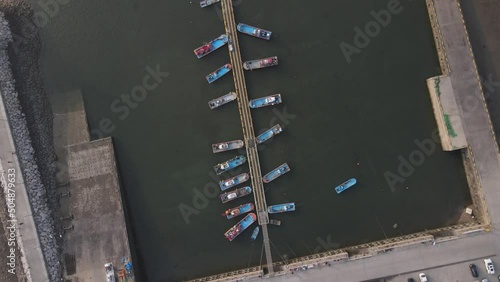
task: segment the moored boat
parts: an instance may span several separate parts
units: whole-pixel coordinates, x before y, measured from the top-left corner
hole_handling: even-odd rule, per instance
[[[295,203],[291,202],[293,203],[287,203],[269,206],[268,209],[268,213],[272,214],[276,213],[280,213],[287,212],[295,211]]]
[[[228,220],[229,219],[233,218],[246,213],[250,212],[254,210],[254,204],[252,203],[247,203],[237,207],[226,210],[223,216],[226,216]]]
[[[281,221],[279,220],[274,219],[270,219],[269,223],[273,225],[279,226],[281,225]]]
[[[230,241],[232,241],[246,229],[256,221],[257,217],[254,213],[250,213],[242,219],[242,220],[225,232],[225,237]]]
[[[249,179],[249,174],[247,173],[243,173],[225,180],[219,182],[219,185],[222,191],[224,191],[232,187],[245,182]]]
[[[225,162],[216,165],[215,164],[214,169],[218,176],[219,175],[230,170],[235,168],[245,163],[246,161],[246,157],[242,155],[239,156],[237,156]]]
[[[225,64],[225,65],[221,67],[213,72],[206,76],[207,81],[210,83],[212,83],[229,72],[232,68],[231,64]]]
[[[212,100],[208,102],[210,109],[214,109],[230,102],[235,100],[237,97],[236,93],[235,92],[231,92],[218,98]]]
[[[240,22],[237,26],[237,30],[242,33],[243,33],[259,38],[269,40],[271,39],[272,32],[267,30],[262,29],[245,24],[241,23]]]
[[[234,141],[230,141],[213,144],[212,145],[213,152],[216,153],[232,150],[241,148],[244,146],[244,142],[241,140],[232,140]]]
[[[250,108],[259,108],[261,107],[274,105],[282,103],[282,99],[280,94],[273,94],[275,95],[271,95],[264,97],[256,99],[250,100],[249,103]]]
[[[252,240],[256,240],[256,239],[258,235],[260,230],[259,226],[257,226],[252,233],[251,238]]]
[[[357,182],[356,178],[352,178],[348,180],[336,187],[335,190],[337,193],[338,194],[339,194],[344,191],[356,184]]]
[[[263,177],[263,181],[264,183],[268,183],[272,181],[282,175],[290,171],[290,169],[287,163],[284,163],[267,174]]]
[[[209,54],[223,46],[227,43],[228,43],[228,38],[227,36],[223,34],[204,45],[199,47],[194,50],[194,52],[198,59],[199,59]]]
[[[221,1],[222,0],[203,0],[201,1],[200,2],[200,7],[202,8],[212,5]]]
[[[278,58],[279,57],[276,56],[272,57],[248,61],[243,62],[243,68],[246,70],[251,70],[269,67],[278,65]]]
[[[278,134],[282,132],[282,129],[280,125],[278,124],[256,137],[257,143],[260,144],[268,140]]]
[[[248,186],[224,193],[219,196],[223,204],[228,202],[247,195],[251,193],[252,193],[252,191],[251,187]]]

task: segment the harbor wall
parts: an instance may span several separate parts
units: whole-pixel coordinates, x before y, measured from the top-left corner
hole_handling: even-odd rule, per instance
[[[28,281],[58,281],[61,277],[61,269],[58,239],[60,235],[55,218],[57,205],[55,171],[55,157],[53,149],[51,125],[52,117],[46,94],[43,89],[38,66],[38,59],[40,42],[37,36],[24,40],[22,45],[17,45],[15,51],[13,47],[13,35],[16,36],[15,31],[22,27],[25,21],[32,17],[32,12],[27,5],[16,3],[21,1],[5,1],[0,4],[0,9],[4,12],[0,16],[1,51],[0,72],[0,88],[11,137],[15,147],[12,153],[16,160],[8,164],[13,166],[17,162],[20,168],[16,176],[20,182],[16,199],[19,208],[17,216],[24,216],[17,227],[22,244],[17,245],[26,247],[22,251],[27,264],[25,271]]]

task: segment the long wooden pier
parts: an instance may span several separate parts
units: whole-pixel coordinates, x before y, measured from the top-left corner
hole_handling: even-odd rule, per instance
[[[232,0],[222,0],[221,3],[224,22],[227,33],[231,35],[232,42],[234,50],[229,52],[231,62],[233,69],[233,75],[237,96],[238,105],[245,142],[248,162],[249,166],[252,186],[254,193],[255,204],[259,225],[261,226],[268,273],[270,276],[273,275],[273,265],[269,237],[267,227],[269,220],[267,210],[267,206],[262,179],[260,164],[251,114],[249,105],[249,101],[246,86],[243,67],[237,34],[237,30],[232,3]]]

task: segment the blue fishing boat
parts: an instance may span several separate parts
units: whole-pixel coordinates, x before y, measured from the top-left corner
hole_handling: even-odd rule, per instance
[[[241,148],[244,146],[244,142],[241,140],[234,140],[232,141],[222,142],[220,143],[212,144],[213,153],[217,153],[227,151]]]
[[[198,59],[199,59],[209,54],[223,46],[227,43],[228,43],[228,37],[224,34],[206,44],[195,49],[194,52]]]
[[[252,241],[253,240],[257,240],[256,239],[258,235],[260,230],[259,226],[257,226],[254,230],[251,236]]]
[[[274,105],[282,103],[282,99],[280,94],[276,94],[272,95],[256,99],[252,100],[249,101],[250,108],[259,108],[261,107]]]
[[[282,132],[282,129],[280,125],[278,124],[256,137],[257,143],[260,144],[268,140],[278,134]]]
[[[225,237],[230,241],[232,241],[246,229],[251,225],[257,220],[257,217],[254,213],[250,213],[242,219],[242,220],[225,232]]]
[[[251,193],[252,191],[251,187],[247,186],[229,192],[223,193],[225,194],[220,195],[220,198],[223,204],[228,202],[247,195]]]
[[[243,33],[259,38],[263,39],[270,40],[272,32],[267,30],[262,29],[245,24],[241,23],[240,22],[237,26],[237,30],[242,33]]]
[[[219,107],[230,102],[235,100],[237,97],[236,93],[235,92],[231,92],[218,98],[212,100],[208,102],[210,109],[214,109]]]
[[[272,181],[282,175],[290,171],[290,169],[287,163],[284,163],[267,174],[263,177],[263,181],[264,183],[268,183]]]
[[[283,204],[273,205],[268,207],[268,213],[272,214],[276,213],[280,213],[287,212],[295,211],[295,203],[291,202],[293,203],[287,203]]]
[[[279,57],[276,56],[272,57],[247,61],[246,60],[243,64],[243,68],[246,70],[251,70],[269,67],[278,65],[278,58]]]
[[[245,182],[249,179],[249,174],[247,173],[243,173],[225,180],[219,182],[219,185],[222,191],[224,191],[232,187]]]
[[[252,203],[246,203],[248,204],[244,204],[237,207],[226,210],[222,215],[227,217],[227,219],[230,219],[246,213],[250,212],[254,210],[254,204]]]
[[[231,64],[225,64],[225,65],[221,67],[213,72],[206,76],[207,81],[210,83],[211,83],[228,73],[232,68]]]
[[[357,183],[357,180],[354,178],[352,178],[348,180],[335,188],[335,192],[336,190],[337,194],[339,194],[344,191],[351,187]]]
[[[203,8],[219,2],[222,0],[203,0],[201,1],[200,2],[200,7]]]
[[[235,168],[245,163],[246,161],[246,157],[242,155],[239,156],[237,156],[225,162],[216,165],[215,164],[214,169],[218,176],[219,175],[230,170]]]

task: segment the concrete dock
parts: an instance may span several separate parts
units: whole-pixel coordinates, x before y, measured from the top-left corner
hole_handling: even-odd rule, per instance
[[[126,262],[131,261],[131,255],[124,210],[112,140],[108,138],[90,141],[82,97],[79,91],[66,93],[67,101],[53,101],[54,115],[54,127],[56,152],[60,161],[58,181],[67,184],[60,187],[61,220],[65,230],[63,244],[63,258],[66,281],[105,281],[104,263],[113,263],[118,279],[118,271],[124,268],[123,257]],[[129,276],[127,281],[133,281],[133,276]]]

